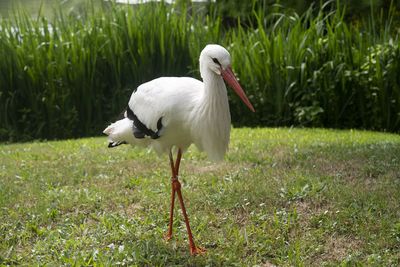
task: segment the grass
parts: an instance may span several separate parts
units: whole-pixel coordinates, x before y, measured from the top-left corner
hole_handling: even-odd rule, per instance
[[[328,1],[318,10],[310,9],[301,15],[289,12],[277,6],[272,13],[266,16],[261,8],[256,14],[257,22],[250,29],[240,28],[231,32],[226,44],[232,44],[231,51],[238,74],[242,82],[249,90],[258,115],[253,117],[258,124],[277,125],[301,125],[337,128],[383,129],[396,132],[400,121],[399,84],[397,77],[400,47],[390,22],[396,9],[389,11],[387,22],[370,16],[369,27],[355,27],[344,20],[345,10],[336,7],[334,2]],[[233,114],[241,114],[239,105],[235,105]],[[239,116],[238,122],[242,118],[242,123],[249,120],[248,116]],[[376,31],[375,23],[381,25]]]
[[[253,24],[229,28],[223,26],[215,6],[211,3],[208,9],[191,9],[181,1],[182,5],[168,5],[164,3],[154,3],[132,7],[128,5],[117,5],[93,0],[70,13],[56,8],[51,19],[40,13],[32,17],[22,10],[18,10],[7,18],[0,21],[0,127],[0,141],[15,141],[35,139],[57,139],[96,135],[103,124],[109,121],[124,108],[132,90],[142,83],[160,76],[191,76],[199,78],[198,57],[201,50],[207,43],[218,43],[227,47],[232,56],[232,65],[256,110],[256,114],[246,111],[244,105],[235,105],[237,98],[232,96],[232,116],[235,126],[288,126],[295,125],[337,128],[357,128],[400,132],[400,44],[398,40],[398,29],[392,23],[398,11],[393,3],[387,13],[352,24],[344,19],[345,11],[337,2],[329,1],[318,10],[312,7],[306,12],[300,15],[280,6],[256,5],[249,20]]]
[[[230,150],[224,162],[216,164],[207,162],[205,155],[192,148],[185,154],[181,169],[183,191],[196,242],[208,249],[207,254],[195,257],[189,255],[186,232],[180,211],[176,211],[175,236],[168,244],[162,238],[167,229],[170,194],[169,170],[167,156],[158,157],[152,152],[124,146],[114,149],[106,149],[106,138],[92,138],[73,140],[0,145],[0,265],[133,265],[238,266],[269,266],[273,264],[281,266],[362,266],[395,266],[400,264],[400,136],[391,134],[350,130],[296,129],[282,128],[252,129],[233,129]]]

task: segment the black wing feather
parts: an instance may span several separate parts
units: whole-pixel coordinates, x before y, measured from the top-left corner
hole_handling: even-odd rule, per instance
[[[163,126],[162,123],[162,117],[159,118],[157,122],[157,132],[155,132],[147,127],[146,125],[142,123],[136,115],[128,105],[126,112],[127,110],[127,117],[131,120],[132,120],[134,125],[133,129],[133,133],[136,139],[137,138],[145,138],[145,136],[149,136],[153,139],[157,139],[160,137],[159,133]]]

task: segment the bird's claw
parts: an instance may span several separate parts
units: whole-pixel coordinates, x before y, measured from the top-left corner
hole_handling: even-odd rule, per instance
[[[172,239],[172,234],[171,233],[168,233],[164,234],[164,240],[168,242],[169,241]]]
[[[206,249],[201,247],[193,246],[195,247],[190,247],[190,251],[191,255],[202,255],[206,253]]]

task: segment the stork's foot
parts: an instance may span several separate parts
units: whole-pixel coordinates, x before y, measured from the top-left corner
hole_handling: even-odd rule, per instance
[[[171,233],[168,233],[164,234],[164,240],[168,242],[169,241],[172,239],[172,234]]]
[[[190,251],[191,255],[202,255],[206,253],[206,249],[201,247],[193,246],[194,247],[190,247]]]

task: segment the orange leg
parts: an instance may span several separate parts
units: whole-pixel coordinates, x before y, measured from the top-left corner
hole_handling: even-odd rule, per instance
[[[171,239],[172,238],[173,224],[174,205],[175,201],[175,196],[176,190],[174,187],[174,181],[175,177],[179,174],[177,174],[173,159],[172,152],[171,150],[169,156],[170,161],[172,176],[172,180],[171,178],[172,184],[171,202],[170,209],[170,216],[168,232],[165,237],[165,238],[167,241]]]
[[[169,240],[172,236],[173,217],[175,197],[175,193],[177,193],[179,201],[181,207],[185,222],[188,234],[190,250],[191,255],[200,254],[205,253],[205,249],[196,246],[194,242],[193,237],[190,226],[183,199],[181,189],[181,185],[178,179],[179,169],[182,153],[181,149],[178,150],[176,162],[174,165],[172,153],[171,151],[169,156],[170,160],[172,175],[172,186],[171,205],[170,216],[169,229],[165,239]]]

